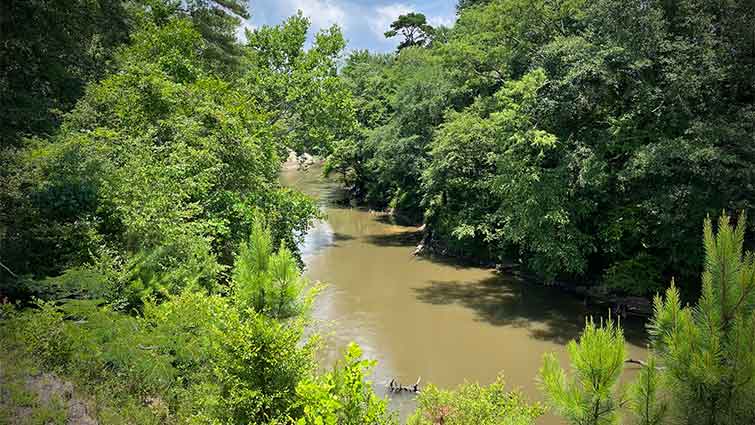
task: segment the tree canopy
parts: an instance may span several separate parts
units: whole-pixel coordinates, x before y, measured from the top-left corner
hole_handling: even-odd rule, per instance
[[[408,47],[417,46],[421,47],[429,43],[432,38],[434,30],[427,22],[426,16],[423,13],[411,12],[400,16],[390,24],[391,29],[384,34],[386,38],[393,38],[400,34],[403,38],[398,47],[398,50]]]
[[[353,89],[360,130],[335,148],[329,160],[358,198],[377,208],[389,208],[395,215],[426,223],[427,245],[440,252],[494,262],[515,259],[547,281],[566,280],[631,295],[651,295],[675,276],[682,291],[692,296],[699,288],[694,280],[703,258],[696,227],[708,214],[749,209],[755,197],[753,168],[753,61],[755,46],[746,22],[753,20],[753,10],[740,0],[717,3],[698,1],[545,1],[494,0],[481,2],[461,2],[457,21],[442,42],[402,48],[390,60],[358,54],[344,66],[343,75]]]

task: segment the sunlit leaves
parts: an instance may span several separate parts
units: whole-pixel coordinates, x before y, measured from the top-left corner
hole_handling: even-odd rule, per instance
[[[739,216],[736,226],[732,226],[727,215],[721,215],[715,232],[709,218],[704,227],[705,268],[702,277],[702,294],[696,306],[682,306],[678,290],[673,284],[663,297],[657,296],[655,300],[655,313],[649,329],[659,364],[664,368],[665,382],[671,398],[670,408],[673,415],[688,424],[734,424],[751,422],[754,417],[753,378],[755,374],[755,341],[755,264],[752,253],[743,250],[745,215]]]
[[[559,366],[557,358],[552,354],[546,354],[540,373],[540,381],[550,404],[560,414],[573,424],[586,425],[607,425],[619,423],[619,409],[623,403],[621,395],[616,392],[626,356],[626,348],[621,327],[610,319],[606,323],[599,326],[590,318],[578,341],[571,341],[567,347],[572,370],[569,375]]]

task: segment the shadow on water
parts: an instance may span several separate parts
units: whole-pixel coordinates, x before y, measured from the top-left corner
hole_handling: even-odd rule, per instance
[[[583,320],[576,320],[563,314],[564,307],[562,301],[551,297],[553,302],[545,302],[543,295],[538,293],[541,288],[525,288],[522,284],[506,281],[498,275],[475,282],[443,281],[432,281],[429,286],[415,289],[417,299],[423,302],[438,305],[456,304],[475,311],[477,320],[497,326],[511,326],[531,329],[532,336],[538,339],[564,343],[578,336],[581,330]],[[545,329],[532,326],[533,322],[542,323]]]
[[[386,213],[378,213],[375,218],[376,221],[385,224],[392,225],[396,225],[410,227],[418,227],[423,223],[419,223],[415,220],[411,220],[407,218],[401,216],[397,216]]]
[[[598,320],[609,313],[588,309],[570,295],[554,289],[516,281],[507,281],[505,277],[499,275],[474,282],[444,281],[431,281],[429,286],[414,289],[417,299],[422,302],[437,305],[460,305],[475,312],[477,320],[496,326],[510,326],[528,329],[532,338],[563,344],[578,337],[583,329],[585,320],[591,316]],[[629,343],[639,346],[644,346],[646,337],[641,321],[630,321],[626,323],[622,320],[626,338]],[[570,303],[572,308],[566,308]]]
[[[366,242],[379,246],[383,246],[404,247],[415,246],[422,240],[422,233],[419,231],[406,231],[397,233],[375,234],[369,235],[365,237]]]

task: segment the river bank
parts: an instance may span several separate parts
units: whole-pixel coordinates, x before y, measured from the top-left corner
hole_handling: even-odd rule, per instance
[[[557,279],[547,282],[520,262],[513,259],[506,259],[497,261],[482,258],[451,250],[445,242],[433,237],[426,224],[417,222],[390,208],[382,210],[373,208],[355,198],[348,188],[342,187],[340,191],[341,197],[330,201],[345,208],[362,208],[390,223],[416,229],[415,233],[406,235],[405,240],[415,244],[412,255],[430,258],[434,261],[448,262],[464,266],[488,268],[494,269],[503,274],[513,275],[522,280],[539,285],[558,289],[580,299],[585,304],[604,311],[609,310],[615,315],[624,318],[631,316],[642,319],[648,319],[652,314],[652,298],[623,294],[598,283],[595,279],[586,278],[579,281],[573,280]],[[290,172],[295,171],[301,163],[305,168],[322,166],[322,161],[310,156],[300,158],[292,153],[284,168]]]
[[[304,170],[284,170],[281,178],[286,185],[300,189],[317,199],[326,217],[305,235],[301,251],[308,279],[328,284],[315,303],[313,316],[327,343],[321,359],[325,367],[340,356],[340,352],[351,340],[360,343],[367,357],[378,361],[371,380],[378,394],[389,397],[393,408],[404,417],[414,409],[414,397],[408,393],[392,394],[388,389],[393,378],[402,383],[413,383],[420,377],[423,385],[430,383],[450,389],[468,380],[488,384],[503,372],[510,388],[519,388],[531,400],[543,399],[536,380],[543,353],[553,352],[566,364],[566,343],[580,334],[587,316],[606,316],[607,309],[590,305],[558,288],[539,285],[516,273],[465,264],[438,256],[412,256],[421,237],[421,227],[396,225],[387,214],[342,204],[343,188],[336,182],[322,178],[320,166],[314,165]],[[624,321],[630,357],[641,359],[645,357],[646,335],[641,321],[630,318]],[[544,425],[562,424],[559,419],[548,416],[539,422]]]

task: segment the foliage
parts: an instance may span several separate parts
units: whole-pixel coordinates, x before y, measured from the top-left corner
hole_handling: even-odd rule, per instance
[[[38,314],[30,316],[27,323],[22,332],[22,338],[28,348],[43,366],[52,369],[65,365],[73,352],[70,337],[65,334],[63,324],[63,314],[57,310],[54,304],[50,302],[39,302],[37,305],[40,310]]]
[[[458,0],[457,3],[456,7],[457,13],[461,13],[464,9],[479,5],[483,5],[489,2],[491,0]]]
[[[452,254],[499,261],[511,256],[548,281],[555,279],[578,281],[630,295],[651,296],[676,275],[686,296],[697,292],[694,282],[702,257],[695,224],[717,211],[747,209],[755,198],[752,167],[753,101],[753,62],[755,47],[747,23],[753,20],[753,9],[742,1],[559,1],[490,0],[459,3],[457,21],[440,42],[424,49],[402,48],[391,62],[359,54],[341,72],[352,90],[361,130],[338,143],[330,156],[331,169],[340,172],[356,197],[377,208],[395,207],[394,212],[425,220],[430,243]]]
[[[657,363],[652,354],[648,358],[646,364],[642,367],[636,380],[629,388],[627,400],[629,409],[634,419],[634,423],[641,425],[662,425],[667,416],[668,404],[660,390],[662,383],[661,371],[657,367]]]
[[[180,291],[187,286],[211,289],[233,260],[233,252],[246,236],[255,214],[266,215],[277,245],[282,241],[295,253],[297,235],[301,235],[318,212],[314,203],[303,195],[281,187],[276,179],[285,146],[269,116],[278,113],[277,105],[256,102],[264,88],[219,78],[215,61],[204,54],[211,46],[181,8],[162,18],[144,20],[129,45],[116,55],[117,72],[91,86],[52,139],[31,141],[24,149],[2,151],[11,161],[1,190],[3,234],[0,256],[16,275],[55,276],[72,267],[94,265],[108,270],[108,285],[122,292],[111,294],[125,305],[139,305],[138,299],[150,294],[160,297]],[[298,93],[304,88],[328,94],[338,104],[339,92],[317,89],[321,75],[328,72],[339,49],[338,35],[323,38],[329,53],[306,54],[306,66],[279,93]],[[262,61],[247,65],[247,75],[288,74]],[[259,48],[302,50],[304,39],[277,44],[258,41]],[[320,115],[320,128],[336,128]],[[305,111],[301,106],[295,116],[303,116]]]
[[[626,356],[626,351],[622,328],[609,318],[605,325],[597,326],[592,319],[588,320],[579,341],[571,341],[567,347],[573,371],[570,378],[560,366],[554,354],[546,354],[540,373],[541,384],[550,405],[572,424],[586,425],[619,424],[619,409],[624,403],[622,395],[617,394],[617,387]]]
[[[747,1],[500,0],[460,1],[454,28],[432,28],[423,14],[400,15],[385,36],[404,36],[396,54],[351,53],[340,68],[345,41],[338,26],[319,31],[306,49],[310,22],[299,13],[279,25],[247,31],[245,44],[236,40],[240,19],[249,17],[245,2],[237,0],[92,0],[84,1],[33,0],[0,4],[0,122],[0,285],[2,353],[71,379],[105,405],[96,412],[101,423],[272,423],[325,424],[396,423],[366,379],[372,364],[352,345],[333,371],[318,376],[314,359],[318,338],[305,332],[307,308],[315,292],[300,275],[296,244],[319,213],[313,200],[278,183],[281,162],[291,150],[327,156],[326,172],[339,174],[355,198],[414,222],[425,221],[427,241],[449,252],[497,261],[512,256],[546,279],[577,279],[639,297],[659,291],[673,274],[681,283],[657,298],[651,327],[652,354],[625,395],[617,385],[626,353],[620,325],[588,322],[580,340],[568,344],[573,372],[569,376],[549,354],[539,375],[550,404],[573,424],[616,424],[624,406],[637,423],[735,424],[755,422],[755,255],[744,251],[753,222],[742,215],[732,227],[725,212],[750,207],[755,196],[752,135],[755,130],[752,9]],[[531,423],[543,410],[506,391],[501,378],[489,387],[467,384],[452,392],[428,386],[411,423]],[[62,405],[40,405],[15,382],[0,391],[0,420],[7,420],[6,394],[42,422],[65,422]],[[723,210],[716,233],[707,219],[703,246],[696,244],[699,220]],[[702,294],[694,307],[682,307],[682,296],[693,294],[702,263]]]
[[[83,93],[85,84],[89,81],[100,78],[110,69],[110,62],[115,48],[128,40],[131,28],[125,2],[118,0],[77,1],[59,0],[35,0],[19,2],[3,2],[0,6],[0,31],[3,35],[3,42],[0,48],[0,100],[0,148],[18,144],[24,136],[45,134],[52,131]]]
[[[348,136],[353,131],[354,121],[351,99],[342,79],[337,76],[337,63],[346,44],[340,29],[336,26],[322,30],[315,35],[312,47],[305,50],[304,46],[310,24],[308,19],[299,14],[276,26],[264,26],[247,33],[247,43],[245,47],[245,72],[239,82],[244,95],[248,97],[245,107],[262,115],[268,125],[272,126],[275,136],[283,141],[283,145],[300,153],[306,151],[313,154],[320,154],[329,152],[334,142]]]
[[[239,304],[252,308],[261,313],[277,318],[285,318],[302,314],[313,297],[313,292],[307,293],[306,282],[299,273],[298,265],[290,252],[283,245],[277,252],[273,252],[271,238],[268,232],[258,220],[253,226],[248,242],[242,242],[235,262],[233,276],[234,294]]]
[[[545,83],[545,74],[539,69],[526,75],[520,80],[506,83],[495,95],[490,104],[476,104],[467,112],[450,114],[431,144],[431,161],[423,176],[427,222],[433,229],[433,237],[441,239],[470,239],[489,246],[498,252],[506,252],[511,245],[518,246],[522,255],[529,258],[531,267],[550,279],[560,272],[579,273],[584,271],[586,251],[591,249],[590,238],[570,222],[564,206],[568,199],[566,188],[559,184],[567,170],[562,167],[544,167],[561,149],[553,134],[537,129],[527,112],[537,103],[536,91]]]
[[[679,291],[673,281],[665,296],[655,296],[654,315],[648,326],[650,337],[650,355],[626,393],[616,390],[626,353],[621,328],[609,320],[606,326],[596,327],[593,321],[588,322],[579,342],[572,341],[568,346],[574,377],[569,380],[552,354],[546,356],[540,375],[542,385],[551,405],[573,424],[603,424],[618,423],[620,408],[627,407],[633,422],[642,425],[672,423],[699,424],[732,424],[751,423],[755,417],[752,385],[755,374],[755,354],[752,337],[755,333],[755,319],[753,297],[755,293],[755,254],[743,251],[746,217],[740,214],[735,227],[725,213],[720,216],[715,233],[711,220],[706,218],[704,228],[705,268],[702,274],[702,294],[695,306],[682,306]]]
[[[392,38],[400,34],[403,38],[397,49],[400,50],[409,47],[423,47],[431,41],[433,34],[434,28],[428,24],[424,14],[415,12],[411,12],[406,14],[401,15],[394,21],[390,25],[391,29],[384,34],[386,38]]]
[[[715,233],[710,219],[706,220],[704,228],[705,267],[702,277],[702,293],[695,307],[682,306],[678,290],[672,282],[664,297],[656,296],[654,317],[649,328],[654,352],[657,356],[659,365],[664,367],[664,390],[669,392],[671,413],[682,422],[690,424],[734,424],[749,423],[755,420],[755,402],[753,390],[755,371],[755,261],[754,253],[742,251],[746,221],[743,213],[733,227],[727,215],[721,215]]]
[[[354,53],[343,70],[343,77],[356,93],[361,111],[357,113],[359,128],[351,137],[340,142],[328,158],[326,171],[338,171],[356,197],[365,201],[375,208],[392,208],[395,214],[415,223],[422,219],[420,177],[429,157],[428,146],[436,125],[440,124],[449,105],[448,92],[455,90],[437,58],[428,49],[406,48],[393,61],[390,56],[372,55],[361,52]]]
[[[505,383],[501,375],[490,386],[481,386],[477,384],[465,384],[452,391],[442,390],[432,385],[427,386],[418,397],[418,409],[407,422],[412,425],[431,424],[438,423],[452,425],[457,425],[474,423],[482,425],[526,425],[533,424],[537,418],[543,414],[543,408],[538,404],[528,405],[522,394],[516,391],[510,392],[505,390]]]
[[[387,402],[377,397],[371,389],[371,383],[365,379],[376,362],[362,359],[362,351],[358,345],[351,343],[344,352],[344,356],[330,373],[317,377],[313,380],[299,382],[297,393],[301,397],[304,408],[304,416],[296,423],[300,425],[311,424],[333,425],[340,424],[394,424],[397,420],[387,411]]]

